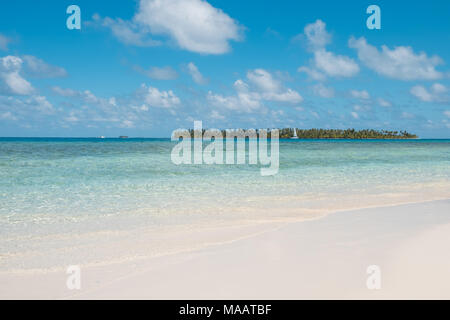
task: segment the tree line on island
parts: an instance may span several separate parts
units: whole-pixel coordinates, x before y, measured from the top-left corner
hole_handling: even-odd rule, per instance
[[[283,128],[279,130],[279,138],[284,139],[296,138],[301,139],[414,139],[419,137],[416,134],[412,134],[404,130],[397,131],[366,129],[359,130],[348,128],[350,129],[317,129],[319,128],[305,129]],[[227,130],[219,130],[224,138],[226,136],[226,131],[235,131],[238,129],[229,129]],[[194,138],[194,130],[189,128],[189,132],[192,138]],[[270,138],[272,129],[267,129],[267,137]],[[259,130],[256,130],[256,134],[259,138]],[[202,129],[202,137],[206,130]],[[296,130],[296,135],[294,135],[294,130]]]
[[[311,129],[296,129],[296,134],[299,139],[411,139],[418,138],[418,136],[414,134],[409,133],[406,131],[394,131],[384,130],[364,129],[360,130],[350,129],[318,129],[315,128]],[[294,135],[294,129],[290,128],[280,129],[280,138],[292,138]]]

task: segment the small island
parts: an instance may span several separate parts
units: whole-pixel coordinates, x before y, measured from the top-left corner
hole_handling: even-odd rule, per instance
[[[315,129],[317,128],[309,129],[302,129],[284,128],[280,130],[280,138],[291,138],[296,136],[299,139],[415,139],[419,137],[406,131],[392,131],[384,130],[364,129],[360,130],[350,129]]]
[[[398,131],[367,129],[356,130],[351,128],[347,129],[323,129],[315,128],[309,129],[287,128],[279,129],[279,138],[284,139],[418,139],[417,135],[402,130]],[[189,132],[192,138],[194,137],[194,130],[189,128]],[[226,130],[220,130],[223,137],[226,137]],[[270,131],[274,129],[267,129],[268,133],[267,135],[270,139]],[[259,130],[256,130],[256,134],[258,135]],[[206,131],[203,128],[202,134]]]

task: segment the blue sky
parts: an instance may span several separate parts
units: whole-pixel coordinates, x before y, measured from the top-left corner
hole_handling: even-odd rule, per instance
[[[405,129],[426,138],[450,138],[450,1],[443,1],[253,1],[215,0],[67,1],[17,1],[2,3],[0,13],[0,136],[118,136],[167,137],[176,128],[193,127],[193,120],[202,120],[204,127],[236,128],[295,127]],[[81,8],[81,30],[69,30],[66,26],[66,8],[73,3]],[[373,3],[381,8],[381,30],[368,30],[366,8]]]

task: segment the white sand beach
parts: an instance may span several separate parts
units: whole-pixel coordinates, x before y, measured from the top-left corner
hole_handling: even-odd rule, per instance
[[[249,226],[198,231],[194,234],[180,236],[179,241],[183,241],[183,237],[192,236],[209,238],[211,244],[203,248],[154,257],[94,266],[81,266],[81,290],[69,290],[66,286],[67,275],[64,270],[41,272],[4,272],[0,274],[0,299],[22,298],[29,299],[293,299],[416,299],[450,299],[450,200],[426,202],[331,213],[319,219],[299,222],[272,222]],[[381,289],[369,290],[365,284],[369,276],[366,271],[369,265],[378,265],[381,272]],[[222,241],[229,238],[233,234],[235,240]]]

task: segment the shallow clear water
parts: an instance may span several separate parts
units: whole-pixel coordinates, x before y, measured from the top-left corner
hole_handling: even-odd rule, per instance
[[[280,171],[276,176],[262,177],[259,172],[260,165],[174,165],[170,159],[170,153],[175,143],[162,139],[4,139],[0,141],[0,215],[5,222],[5,217],[12,219],[29,219],[34,215],[53,217],[114,214],[124,211],[148,210],[150,215],[152,211],[183,207],[188,203],[201,203],[205,201],[223,202],[224,206],[234,201],[251,196],[282,195],[297,195],[308,192],[326,193],[331,192],[348,192],[379,187],[384,185],[418,183],[450,180],[450,140],[392,140],[387,141],[371,140],[301,140],[280,142]]]
[[[84,139],[0,138],[0,240],[3,244],[2,252],[18,251],[18,238],[68,233],[77,234],[90,231],[121,230],[145,226],[189,225],[193,224],[284,216],[293,217],[303,209],[343,209],[348,207],[371,205],[370,196],[381,195],[376,201],[398,196],[399,202],[424,200],[448,196],[450,192],[450,140],[280,140],[280,169],[276,176],[260,176],[260,165],[176,165],[171,162],[170,153],[175,144],[166,139]],[[429,193],[430,198],[421,196]]]

